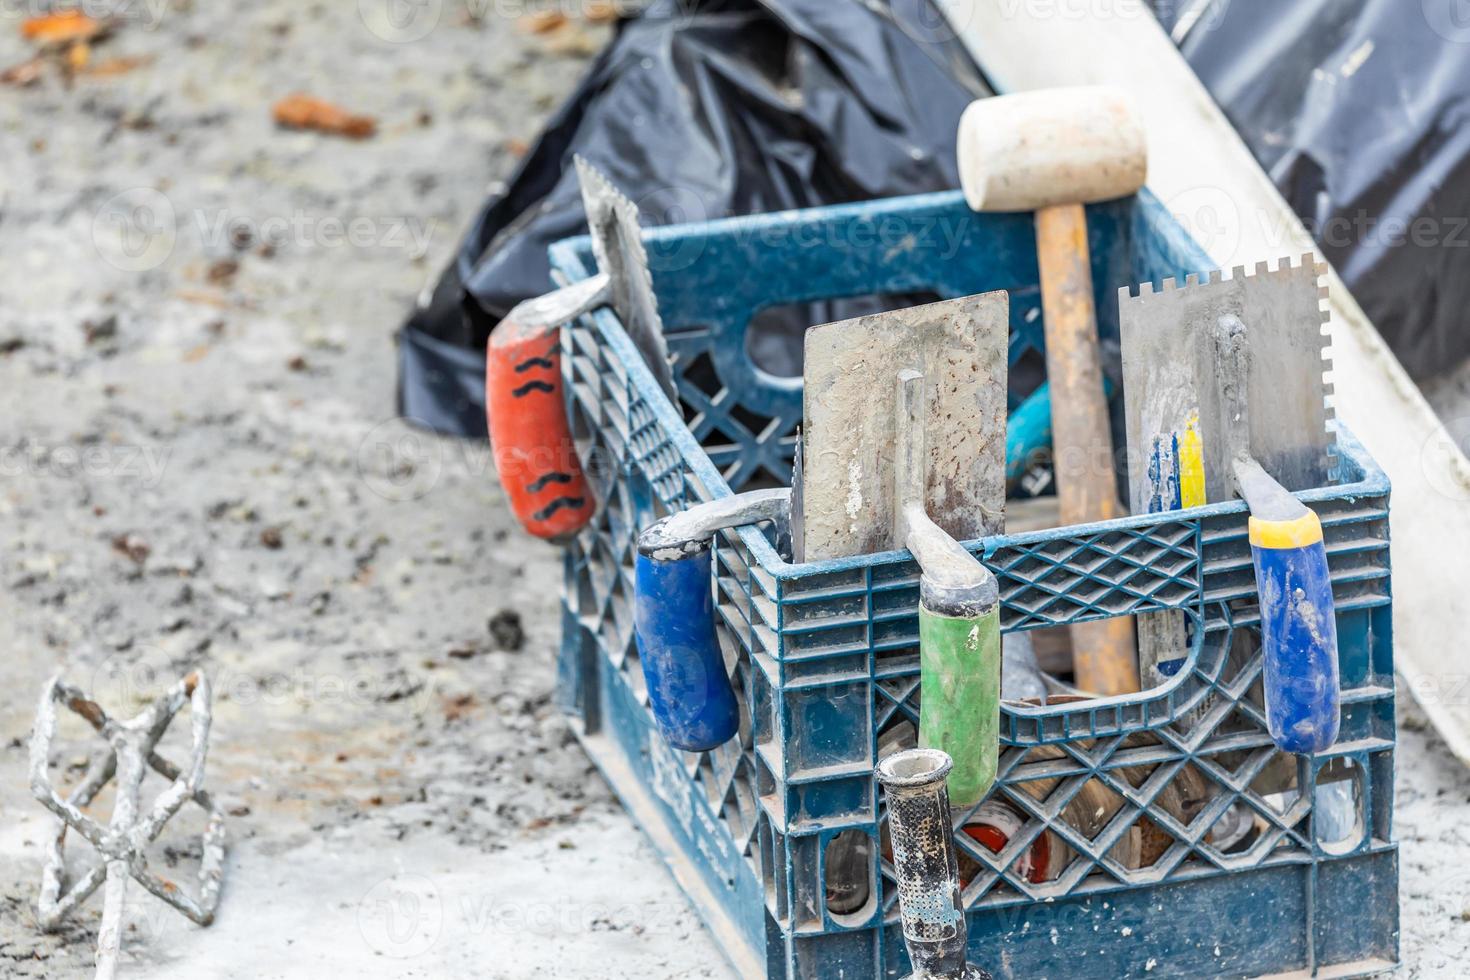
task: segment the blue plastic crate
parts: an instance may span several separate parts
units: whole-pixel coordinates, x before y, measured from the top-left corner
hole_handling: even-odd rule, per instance
[[[741,737],[708,754],[670,750],[652,725],[633,635],[633,553],[637,529],[690,503],[737,492],[755,480],[787,481],[801,403],[800,381],[763,372],[746,351],[747,324],[772,306],[871,295],[961,295],[1003,288],[1012,293],[1012,364],[1043,343],[1031,217],[973,214],[956,192],[659,229],[646,235],[688,424],[663,397],[612,312],[599,311],[563,331],[574,421],[604,506],[566,553],[560,699],[580,739],[667,863],[742,977],[869,977],[907,973],[894,887],[882,856],[882,804],[871,775],[881,730],[918,715],[917,568],[902,552],[796,565],[784,563],[760,530],[727,531],[717,540],[715,585],[726,657],[743,705]],[[1267,735],[1260,697],[1261,656],[1231,658],[1232,643],[1257,623],[1244,508],[1239,502],[970,543],[1000,579],[1006,633],[1165,608],[1182,610],[1194,625],[1191,658],[1167,686],[1127,697],[1037,708],[1003,706],[999,796],[1024,816],[1024,826],[998,855],[958,834],[961,855],[977,867],[964,891],[972,960],[1001,977],[1260,976],[1302,970],[1322,976],[1367,976],[1398,962],[1397,849],[1392,839],[1394,719],[1387,478],[1341,428],[1332,486],[1302,494],[1324,524],[1337,604],[1343,701],[1340,739],[1328,753],[1305,760],[1278,752]],[[1207,258],[1149,194],[1088,208],[1101,335],[1116,338],[1117,287],[1210,269]],[[869,902],[855,914],[833,914],[825,900],[829,844],[844,831],[869,837]],[[1313,812],[1319,780],[1350,788],[1357,827],[1333,842]],[[1039,883],[1018,871],[1017,858],[1046,830],[1075,854],[1059,876]],[[1253,817],[1259,835],[1244,851],[1225,853],[1208,840],[1209,829],[1236,802]],[[1063,817],[1068,803],[1088,780],[1100,780],[1111,803],[1090,837]],[[568,282],[593,273],[589,242],[582,237],[552,247],[553,268]],[[1209,796],[1187,820],[1175,819],[1160,800],[1186,772]],[[1124,836],[1148,832],[1148,863],[1132,868],[1116,859]]]

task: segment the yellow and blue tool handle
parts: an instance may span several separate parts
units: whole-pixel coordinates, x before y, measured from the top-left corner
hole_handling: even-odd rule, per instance
[[[1235,463],[1237,484],[1251,511],[1248,528],[1260,606],[1260,627],[1264,658],[1264,691],[1269,733],[1282,750],[1303,754],[1323,752],[1336,741],[1340,722],[1340,684],[1334,599],[1322,528],[1318,517],[1251,460]]]
[[[635,630],[638,649],[653,718],[669,745],[685,751],[709,751],[738,734],[739,710],[716,632],[713,593],[712,547],[714,534],[722,529],[789,518],[790,489],[752,491],[702,504],[652,524],[639,535],[635,571]]]
[[[1251,375],[1250,329],[1234,314],[1221,315],[1214,328],[1218,377],[1232,451],[1232,477],[1237,491],[1250,510],[1248,530],[1257,584],[1264,665],[1264,690],[1269,734],[1278,747],[1301,755],[1325,751],[1336,741],[1340,722],[1340,684],[1334,599],[1321,523],[1317,516],[1261,467],[1251,454],[1248,382]]]

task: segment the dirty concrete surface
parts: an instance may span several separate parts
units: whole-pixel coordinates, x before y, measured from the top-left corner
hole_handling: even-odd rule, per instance
[[[41,684],[57,667],[124,716],[192,667],[212,675],[217,703],[207,782],[230,812],[228,870],[217,924],[201,930],[133,887],[121,974],[132,977],[321,977],[726,976],[717,951],[551,705],[560,570],[554,549],[516,534],[483,447],[419,435],[394,420],[393,332],[423,286],[446,261],[491,182],[508,176],[542,120],[570,90],[609,28],[580,20],[537,34],[522,19],[445,2],[439,23],[416,41],[385,41],[359,15],[373,4],[264,2],[166,7],[154,22],[124,19],[90,59],[152,58],[120,74],[47,75],[30,87],[0,86],[0,149],[6,161],[0,235],[0,976],[90,977],[100,893],[55,937],[35,931],[33,906],[49,819],[25,790],[26,737]],[[274,128],[271,104],[301,90],[378,119],[378,135],[363,142]],[[186,809],[154,850],[159,870],[191,887],[202,820]],[[74,782],[89,741],[77,723],[61,727],[53,779]],[[0,68],[29,58],[14,5],[0,15]],[[169,735],[178,759],[186,725]],[[74,863],[90,849],[72,840]]]
[[[118,28],[69,81],[50,63],[33,85],[0,87],[0,519],[0,977],[88,977],[101,905],[95,896],[54,936],[35,930],[33,906],[50,821],[25,789],[26,741],[37,694],[57,668],[124,716],[192,667],[214,677],[216,708],[208,782],[229,813],[228,871],[217,924],[201,930],[132,888],[122,973],[137,978],[404,977],[728,977],[727,966],[551,706],[559,570],[554,552],[515,533],[483,447],[417,434],[394,418],[392,329],[444,261],[489,184],[507,177],[540,123],[572,86],[608,28],[578,19],[538,34],[517,5],[440,1],[394,8],[381,4],[118,2]],[[1470,946],[1470,837],[1463,828],[1470,780],[1408,702],[1398,769],[1405,977],[1458,976]],[[270,105],[300,90],[377,118],[378,135],[362,142],[274,128]],[[153,851],[153,864],[188,886],[198,858],[199,813],[184,810]],[[78,778],[90,737],[75,720],[62,728],[51,777],[64,786]],[[0,12],[0,68],[32,55],[19,30],[24,4]],[[183,726],[165,742],[182,757]],[[72,841],[74,866],[89,849]]]

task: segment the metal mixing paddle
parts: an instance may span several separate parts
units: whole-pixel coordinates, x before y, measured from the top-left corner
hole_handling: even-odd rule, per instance
[[[96,957],[96,980],[110,980],[115,974],[121,942],[123,905],[129,876],[202,927],[212,923],[219,896],[223,870],[224,830],[222,815],[209,795],[201,788],[211,722],[211,696],[208,680],[196,671],[181,679],[140,714],[126,722],[113,720],[95,703],[54,675],[42,693],[30,745],[30,783],[33,794],[60,819],[44,868],[38,903],[38,917],[43,930],[57,929],[62,918],[105,882],[104,904]],[[189,897],[177,885],[148,870],[145,850],[159,835],[165,823],[191,798],[201,806],[209,817],[203,834],[198,900]],[[48,774],[48,758],[59,702],[87,721],[109,744],[92,756],[82,782],[65,799],[55,791]],[[155,752],[156,744],[187,700],[191,706],[192,752],[183,770]],[[68,826],[92,843],[103,858],[63,893],[64,846]],[[106,828],[82,811],[114,777],[117,781],[116,800]],[[144,814],[139,809],[140,787],[148,767],[172,781]]]

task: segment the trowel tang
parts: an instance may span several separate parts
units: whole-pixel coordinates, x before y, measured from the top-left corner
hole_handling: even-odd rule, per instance
[[[714,533],[722,529],[788,518],[790,489],[754,491],[701,504],[648,526],[639,536],[635,572],[635,626],[637,647],[654,720],[669,745],[685,751],[708,751],[736,736],[739,726],[739,708],[716,632],[712,584],[712,545]]]
[[[1250,511],[1248,529],[1259,599],[1264,667],[1264,690],[1268,729],[1276,745],[1285,751],[1308,754],[1324,751],[1336,741],[1340,722],[1340,684],[1334,598],[1320,519],[1262,467],[1252,454],[1248,384],[1253,357],[1249,330],[1237,315],[1225,314],[1212,326],[1225,417],[1233,456],[1231,468],[1235,489]]]

